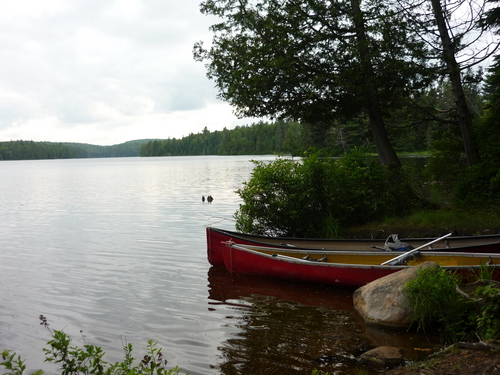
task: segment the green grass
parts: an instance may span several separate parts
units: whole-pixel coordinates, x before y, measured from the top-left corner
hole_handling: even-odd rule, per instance
[[[346,237],[357,238],[383,238],[390,234],[395,233],[399,234],[401,238],[414,237],[440,236],[451,232],[455,232],[459,235],[482,235],[487,234],[500,233],[500,213],[477,210],[422,210],[405,217],[389,218],[379,222],[373,222],[366,225],[356,227],[348,228],[343,231]]]
[[[403,156],[414,156],[429,157],[430,154],[429,151],[414,151],[412,152],[398,152],[398,156],[400,157]]]
[[[496,214],[479,211],[475,212],[458,210],[440,210],[438,211],[419,211],[409,216],[402,219],[400,218],[391,219],[392,224],[401,222],[409,226],[433,227],[454,228],[471,228],[469,231],[479,232],[490,227],[500,228],[500,216]]]

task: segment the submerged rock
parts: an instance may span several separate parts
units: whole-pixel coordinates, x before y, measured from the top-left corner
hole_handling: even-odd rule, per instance
[[[399,348],[394,347],[390,346],[381,346],[364,353],[360,357],[360,362],[368,366],[376,369],[380,369],[391,368],[403,365],[406,362]]]

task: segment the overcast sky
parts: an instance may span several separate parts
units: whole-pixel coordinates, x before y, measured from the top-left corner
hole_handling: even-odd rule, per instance
[[[177,138],[202,131],[205,126],[211,131],[252,123],[255,119],[237,119],[229,105],[216,99],[217,92],[212,81],[207,80],[204,65],[192,59],[193,44],[200,40],[210,43],[212,36],[208,28],[215,20],[199,13],[200,0],[0,0],[0,141],[21,140],[75,142],[108,145],[144,138]]]

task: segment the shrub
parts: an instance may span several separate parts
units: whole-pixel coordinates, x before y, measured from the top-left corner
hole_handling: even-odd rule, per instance
[[[49,348],[44,349],[46,361],[57,363],[60,367],[61,375],[119,375],[123,374],[132,375],[177,375],[181,370],[177,367],[171,369],[167,369],[167,360],[163,359],[162,349],[156,347],[158,343],[148,340],[147,353],[138,365],[134,365],[134,359],[132,356],[132,344],[127,344],[124,348],[125,356],[123,361],[111,364],[103,360],[105,353],[100,347],[90,344],[86,344],[81,347],[71,346],[72,339],[64,332],[56,330],[52,331],[49,326],[45,317],[41,314],[40,318],[41,322],[50,332],[52,339],[48,342]],[[17,375],[22,375],[26,368],[25,364],[21,357],[6,350],[2,352],[2,361],[0,365],[10,372],[6,374]],[[38,370],[31,375],[42,375],[44,370]]]
[[[250,181],[245,183],[243,188],[237,191],[245,204],[240,205],[239,211],[235,214],[237,230],[250,233],[284,236],[302,236],[314,234],[314,228],[319,225],[320,219],[318,213],[322,207],[317,207],[319,203],[310,198],[314,195],[314,190],[310,181],[307,181],[304,164],[287,159],[280,158],[270,163],[256,162]]]
[[[406,284],[405,289],[414,309],[414,320],[423,328],[437,323],[441,329],[445,340],[471,340],[478,337],[484,340],[500,338],[500,290],[493,284],[478,287],[472,294],[472,299],[456,292],[456,286],[462,281],[457,275],[442,268],[423,268],[418,271],[417,277]]]
[[[447,200],[454,197],[456,186],[463,178],[467,167],[466,160],[463,154],[463,145],[460,138],[449,134],[448,136],[434,142],[427,165],[424,171],[424,176],[430,183],[432,187],[440,197],[439,200]]]
[[[429,267],[419,269],[416,279],[409,280],[405,287],[405,291],[408,295],[413,306],[414,318],[420,325],[424,327],[437,322],[444,322],[449,320],[455,314],[456,310],[455,306],[463,304],[462,297],[456,293],[455,289],[459,279],[457,275],[449,272],[442,268],[435,268]]]
[[[472,166],[467,166],[461,138],[453,134],[449,134],[438,141],[433,142],[433,147],[425,173],[434,190],[441,195],[441,200],[445,200],[459,207],[498,207],[500,203],[500,130],[498,119],[498,107],[496,111],[490,108],[482,119],[474,123],[481,160]]]
[[[500,289],[494,284],[490,284],[485,286],[479,286],[473,294],[481,299],[481,310],[477,317],[477,325],[478,333],[483,340],[495,340],[500,339]]]
[[[344,227],[361,224],[374,220],[380,220],[388,216],[404,214],[413,203],[412,194],[408,194],[409,188],[403,175],[389,170],[378,163],[358,152],[354,152],[339,159],[321,158],[316,155],[309,156],[300,161],[280,158],[270,163],[256,162],[250,181],[246,182],[242,188],[237,191],[243,201],[235,215],[237,230],[253,234],[300,237],[338,237]]]
[[[455,203],[461,207],[483,207],[494,206],[498,207],[500,203],[500,170],[499,165],[494,163],[492,160],[486,159],[480,163],[466,169],[462,179],[457,184],[455,188]]]

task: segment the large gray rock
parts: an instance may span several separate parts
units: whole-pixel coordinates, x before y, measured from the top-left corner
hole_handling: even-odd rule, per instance
[[[366,323],[392,327],[405,328],[409,327],[413,320],[413,310],[409,300],[406,294],[403,290],[406,283],[410,280],[416,277],[419,268],[428,267],[440,267],[436,262],[425,262],[417,267],[411,267],[376,280],[356,290],[353,296],[355,308]]]

